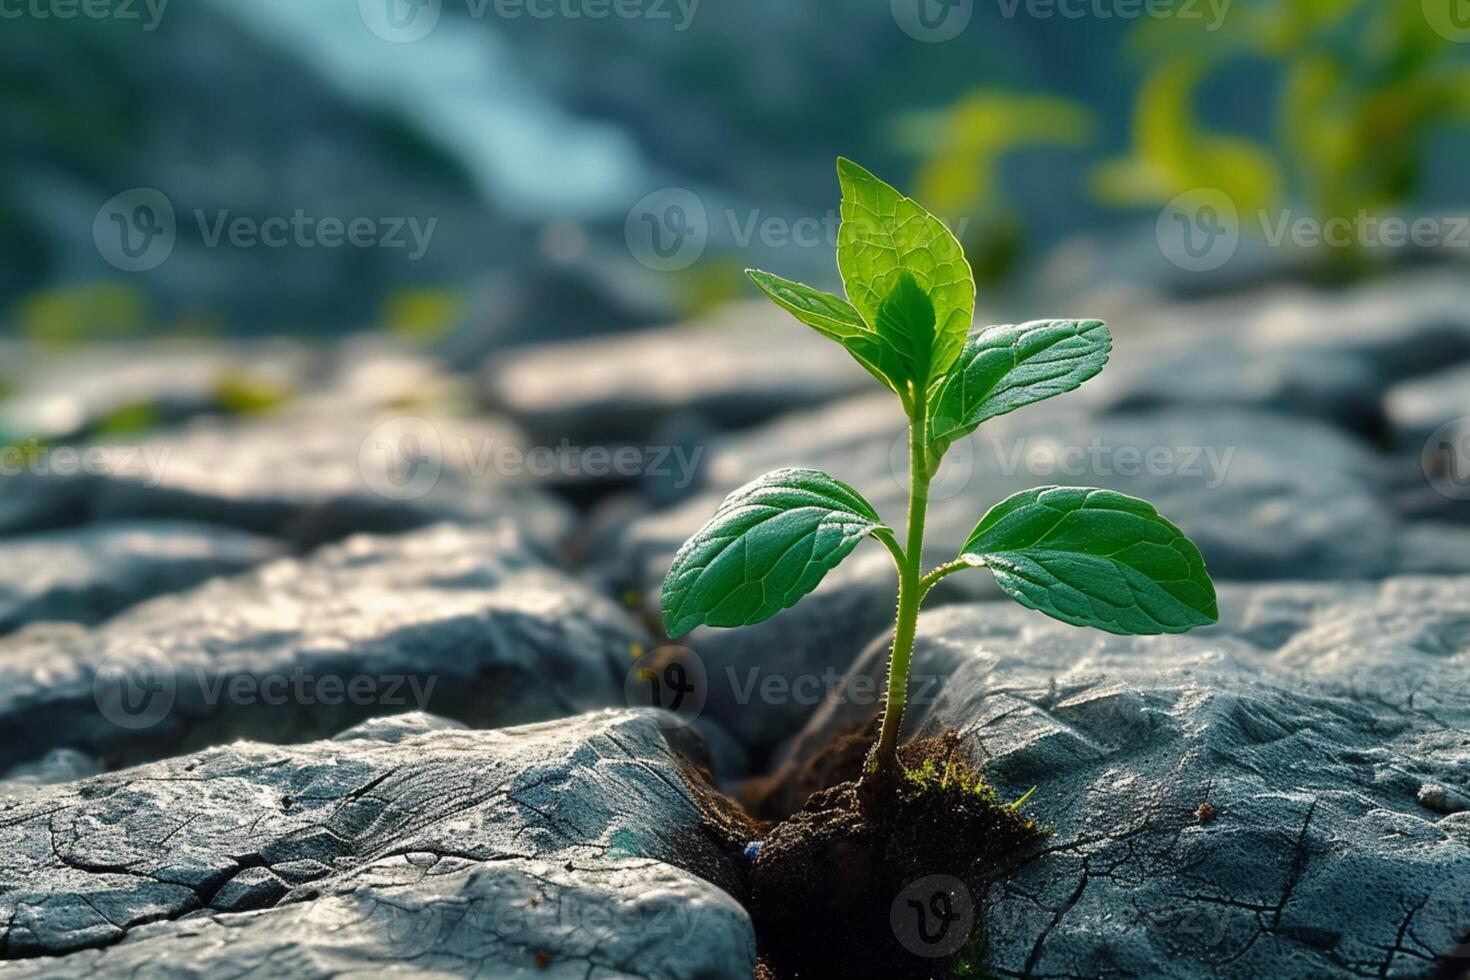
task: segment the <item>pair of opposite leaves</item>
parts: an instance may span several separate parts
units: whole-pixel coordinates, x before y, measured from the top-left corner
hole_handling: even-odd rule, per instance
[[[1107,327],[1097,320],[1057,320],[993,327],[970,335],[976,287],[959,242],[938,219],[854,163],[838,160],[842,199],[837,261],[850,301],[759,271],[748,274],[768,296],[798,319],[844,346],[865,369],[899,396],[911,420],[923,419],[926,463],[933,472],[949,445],[988,419],[1075,388],[1102,370],[1112,346]],[[1198,549],[1148,503],[1113,491],[1045,486],[1016,494],[994,507],[973,530],[956,560],[990,569],[1001,589],[1022,604],[1066,622],[1126,634],[1180,632],[1217,621],[1216,596]],[[709,522],[681,547],[663,584],[662,607],[666,632],[673,638],[702,625],[733,627],[763,621],[808,594],[867,535],[890,531],[868,502],[853,488],[818,470],[783,468],[731,492]]]

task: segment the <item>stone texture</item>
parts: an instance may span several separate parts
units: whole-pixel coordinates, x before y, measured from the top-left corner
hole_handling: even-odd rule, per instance
[[[92,625],[146,598],[192,586],[207,578],[239,572],[281,554],[279,546],[265,539],[230,529],[163,521],[151,522],[138,521],[99,524],[8,539],[0,539],[0,634],[35,621],[66,621]]]
[[[312,363],[306,348],[292,342],[226,343],[218,341],[140,340],[129,342],[94,343],[60,353],[37,356],[11,379],[12,390],[0,403],[0,432],[9,432],[15,439],[37,438],[49,441],[68,439],[121,425],[130,431],[174,424],[196,415],[231,410],[235,393],[248,390],[288,399],[295,396]]]
[[[146,602],[95,629],[54,625],[32,626],[0,641],[0,769],[33,759],[54,748],[73,748],[116,765],[247,737],[286,742],[323,737],[366,718],[420,708],[491,726],[536,721],[625,702],[622,685],[634,650],[648,643],[647,635],[621,608],[546,565],[510,526],[474,530],[444,525],[394,538],[357,536],[301,559],[279,560],[252,572]]]
[[[565,509],[518,478],[495,472],[494,447],[521,444],[518,430],[494,419],[468,419],[403,408],[374,410],[331,397],[281,413],[246,419],[210,417],[120,445],[80,447],[91,456],[85,466],[63,466],[55,460],[7,480],[0,506],[0,534],[74,525],[86,521],[153,518],[204,521],[284,538],[304,548],[357,532],[399,532],[443,520],[483,521],[509,519],[549,548],[568,530],[570,519]]]
[[[1222,592],[1222,625],[1181,637],[1128,638],[1077,630],[1007,604],[955,605],[922,616],[913,671],[935,682],[917,688],[905,730],[910,737],[960,730],[964,748],[1003,795],[1039,788],[1027,810],[1054,832],[986,906],[987,964],[999,976],[1149,975],[1154,976],[1431,976],[1438,956],[1470,955],[1463,936],[1470,919],[1470,822],[1441,806],[1426,784],[1458,796],[1470,785],[1470,590],[1468,578],[1400,578],[1379,584],[1228,587]],[[791,750],[796,759],[874,710],[860,698],[840,696],[818,714]],[[886,651],[875,642],[847,680],[859,692],[879,683]]]
[[[1130,411],[1163,407],[1242,408],[1273,411],[1331,422],[1365,435],[1380,437],[1387,430],[1382,399],[1400,381],[1470,359],[1470,295],[1459,272],[1440,270],[1402,276],[1345,289],[1320,290],[1298,285],[1279,285],[1212,300],[1183,303],[1153,303],[1126,309],[1113,325],[1117,343],[1114,358],[1101,377],[1084,388],[1083,397],[1102,408]]]
[[[722,858],[700,842],[701,812],[682,777],[688,766],[664,736],[658,712],[590,714],[553,724],[480,732],[456,730],[420,715],[398,721],[397,737],[382,741],[366,731],[290,749],[247,742],[0,801],[8,845],[0,859],[0,960],[5,976],[50,978],[154,974],[164,967],[170,976],[265,975],[293,979],[380,975],[586,978],[635,976],[674,980],[748,979],[755,965],[755,941],[748,917],[733,897],[689,871],[717,866]]]
[[[735,305],[709,321],[595,340],[526,348],[495,357],[487,368],[486,389],[491,406],[510,413],[539,440],[646,439],[670,416],[686,413],[723,428],[741,427],[864,389],[872,379],[837,346],[767,302]]]

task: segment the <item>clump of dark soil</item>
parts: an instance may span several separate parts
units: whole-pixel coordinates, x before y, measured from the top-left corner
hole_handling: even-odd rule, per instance
[[[866,806],[855,778],[816,792],[796,814],[769,830],[751,876],[751,905],[769,976],[774,980],[873,977],[901,980],[947,976],[967,949],[974,949],[982,903],[990,886],[1009,872],[1043,831],[996,796],[958,752],[954,736],[911,743],[900,752],[906,772]],[[847,743],[835,743],[818,770],[831,772],[848,764]]]
[[[948,977],[984,944],[979,933],[984,899],[990,886],[1010,873],[1044,832],[1013,804],[1000,800],[958,751],[956,735],[911,742],[899,749],[903,772],[878,792],[859,793],[859,778],[875,732],[865,730],[835,739],[802,765],[789,767],[745,792],[745,809],[763,820],[754,820],[711,786],[707,773],[689,765],[685,782],[703,784],[695,797],[705,815],[700,842],[689,841],[702,874],[745,903],[755,922],[762,958],[755,980],[921,980]],[[753,867],[743,859],[744,844],[764,837]],[[739,868],[739,880],[732,880],[732,865]]]

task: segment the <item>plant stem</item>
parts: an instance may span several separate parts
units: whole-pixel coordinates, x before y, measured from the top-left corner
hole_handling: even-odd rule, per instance
[[[890,661],[888,686],[879,741],[869,763],[869,773],[877,775],[880,780],[898,769],[897,751],[907,697],[909,667],[915,637],[919,607],[926,589],[921,579],[923,542],[930,475],[927,470],[926,413],[923,397],[915,398],[915,407],[910,426],[910,491],[906,544],[899,567],[898,605],[894,639]]]

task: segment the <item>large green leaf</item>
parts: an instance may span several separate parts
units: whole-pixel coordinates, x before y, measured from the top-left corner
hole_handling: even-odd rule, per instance
[[[757,623],[790,606],[806,594],[867,535],[883,527],[880,518],[858,492],[816,469],[783,469],[772,472],[730,493],[710,521],[682,546],[664,580],[661,602],[665,629],[670,638],[679,636],[700,625],[731,627]]]
[[[1097,627],[1118,634],[1178,633],[1217,621],[1218,615],[1214,589],[1198,549],[1147,502],[1110,491],[1067,487],[1047,487],[1018,493],[993,508],[975,528],[962,550],[961,559],[990,568],[1001,588],[1020,603],[1073,625]]]
[[[841,224],[838,236],[838,263],[850,301],[865,321],[876,326],[881,305],[895,292],[903,272],[910,274],[932,303],[935,312],[936,336],[931,376],[943,375],[959,356],[973,319],[976,285],[960,244],[943,223],[916,203],[853,162],[839,158],[837,168],[842,191]]]
[[[1112,339],[1105,324],[1096,320],[1048,320],[1015,325],[993,326],[968,338],[958,362],[936,392],[929,407],[931,454],[941,453],[948,444],[970,432],[987,419],[1074,389],[1100,372],[1108,360]]]
[[[889,376],[897,372],[897,355],[881,342],[877,335],[846,300],[799,283],[757,270],[747,270],[747,275],[768,297],[803,323],[843,345],[859,363],[884,385],[898,393],[899,387]]]

